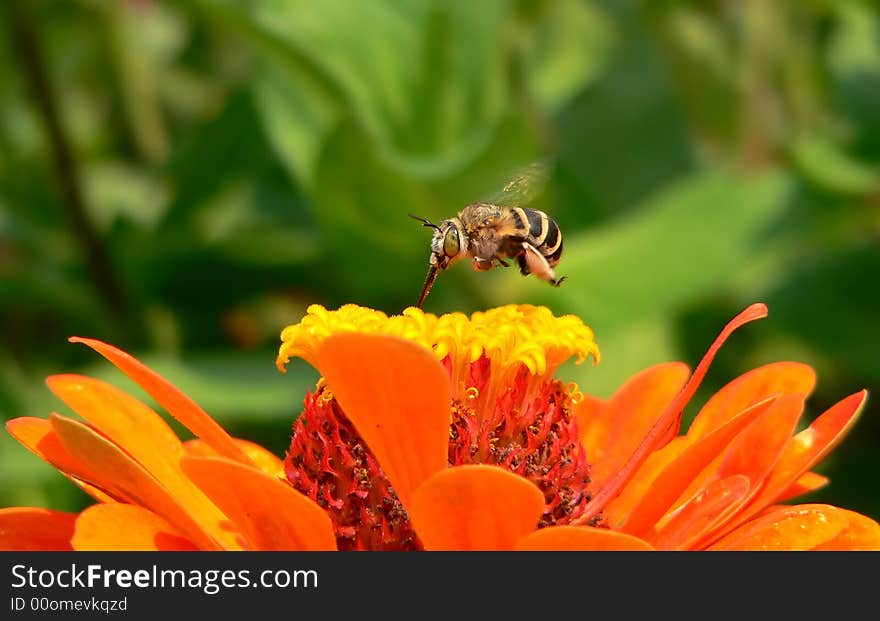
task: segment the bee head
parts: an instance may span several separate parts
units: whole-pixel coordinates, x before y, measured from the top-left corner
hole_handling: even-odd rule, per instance
[[[434,229],[431,245],[430,265],[441,270],[446,269],[452,262],[465,254],[467,250],[467,239],[463,232],[463,228],[458,218],[444,220],[437,226],[426,219],[410,215],[415,219],[421,221],[423,225]]]
[[[465,254],[466,250],[466,238],[463,234],[460,223],[452,219],[443,221],[437,228],[434,233],[431,244],[432,252],[430,259],[431,264],[436,266],[440,269],[446,269],[451,263]]]

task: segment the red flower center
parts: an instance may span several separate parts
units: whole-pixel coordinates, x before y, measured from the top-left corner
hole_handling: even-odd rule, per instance
[[[503,467],[532,481],[544,494],[546,504],[539,526],[565,525],[580,517],[590,499],[590,467],[578,434],[571,393],[557,380],[536,380],[523,365],[507,386],[491,385],[490,361],[485,356],[470,364],[467,374],[469,388],[464,399],[454,399],[451,406],[448,465],[487,464]],[[329,391],[322,386],[306,398],[304,411],[295,424],[290,448],[285,460],[286,476],[292,485],[327,510],[334,524],[339,548],[343,550],[403,550],[422,549],[409,521],[406,511],[378,463]],[[591,521],[591,525],[601,525],[601,515]]]

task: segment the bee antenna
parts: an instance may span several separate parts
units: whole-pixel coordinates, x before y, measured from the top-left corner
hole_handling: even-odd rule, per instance
[[[416,220],[421,222],[423,226],[433,228],[439,231],[440,227],[432,223],[426,218],[417,216],[412,214],[408,214],[408,216]]]

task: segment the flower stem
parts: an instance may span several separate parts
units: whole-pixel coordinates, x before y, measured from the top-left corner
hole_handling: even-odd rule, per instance
[[[113,315],[122,316],[127,306],[125,296],[111,264],[108,253],[94,225],[89,218],[80,185],[76,159],[64,129],[55,93],[49,77],[45,60],[40,44],[24,2],[13,1],[3,3],[7,10],[11,39],[23,78],[27,81],[37,112],[50,144],[54,166],[54,172],[61,195],[61,203],[66,212],[75,235],[85,251],[88,268],[102,303]]]

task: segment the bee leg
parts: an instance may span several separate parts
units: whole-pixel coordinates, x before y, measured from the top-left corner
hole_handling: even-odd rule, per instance
[[[497,260],[499,264],[504,267],[509,267],[510,265],[508,262],[503,259],[499,257],[496,257],[496,262]]]
[[[531,273],[555,286],[559,286],[565,277],[557,279],[555,272],[545,257],[532,245],[524,242],[522,247],[526,250],[518,259],[520,264],[521,272],[525,275]]]
[[[475,271],[486,271],[491,270],[494,266],[493,260],[478,257],[474,257],[472,263]]]

